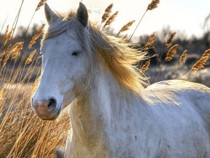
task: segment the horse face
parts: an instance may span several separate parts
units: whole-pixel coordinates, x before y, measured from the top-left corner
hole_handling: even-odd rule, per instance
[[[40,82],[38,87],[32,99],[32,106],[34,110],[41,119],[51,120],[57,118],[62,108],[66,106],[75,98],[76,94],[76,85],[83,83],[86,79],[88,72],[88,66],[87,61],[88,56],[86,52],[80,42],[78,42],[76,33],[70,29],[66,31],[59,35],[51,38],[46,39],[43,43],[41,51],[42,55],[42,70]],[[48,22],[53,20],[59,17],[53,17],[53,12],[47,8],[47,14]],[[84,19],[82,24],[84,26]]]

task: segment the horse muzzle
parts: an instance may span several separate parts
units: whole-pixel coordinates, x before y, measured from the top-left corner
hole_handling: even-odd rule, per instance
[[[32,106],[34,110],[39,117],[44,120],[53,120],[57,118],[60,112],[60,108],[56,108],[57,106],[57,101],[53,98],[49,98],[51,99],[43,100],[33,100],[32,98]]]

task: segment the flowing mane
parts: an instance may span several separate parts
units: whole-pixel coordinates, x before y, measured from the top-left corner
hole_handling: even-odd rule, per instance
[[[73,29],[73,31],[77,33],[78,37],[78,42],[82,41],[81,45],[83,45],[87,50],[90,54],[92,53],[96,54],[100,61],[105,66],[107,66],[113,75],[120,84],[130,89],[139,94],[144,87],[147,83],[147,79],[135,66],[135,64],[145,59],[145,54],[136,50],[129,48],[127,44],[118,38],[111,36],[106,35],[98,26],[89,22],[88,28],[84,28],[75,17],[75,13],[71,12],[66,15],[57,14],[62,20],[55,22],[49,26],[48,30],[44,35],[43,41],[49,38],[56,36],[69,29]]]

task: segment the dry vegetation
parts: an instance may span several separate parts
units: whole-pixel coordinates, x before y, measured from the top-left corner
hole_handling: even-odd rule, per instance
[[[43,24],[33,37],[27,46],[25,46],[24,41],[13,43],[12,36],[15,28],[9,29],[8,25],[4,37],[4,43],[1,48],[0,59],[0,130],[0,158],[25,158],[32,157],[36,158],[47,157],[55,157],[55,147],[60,146],[64,146],[68,130],[70,127],[68,115],[65,114],[56,121],[44,121],[38,118],[32,110],[30,106],[30,100],[32,92],[36,89],[36,87],[40,70],[40,60],[38,57],[38,51],[32,48],[42,34],[44,26]],[[34,84],[30,82],[31,78],[37,78]],[[44,4],[43,0],[38,5],[36,10]],[[22,47],[28,47],[25,49]]]
[[[15,28],[16,27],[11,28],[7,27],[4,37],[4,43],[0,50],[0,129],[0,158],[16,158],[33,157],[37,158],[46,157],[55,157],[54,152],[56,146],[64,146],[68,130],[70,127],[68,114],[63,114],[57,121],[44,121],[39,119],[34,113],[30,107],[30,98],[33,91],[35,90],[39,80],[40,65],[40,61],[38,57],[38,50],[32,50],[33,46],[41,36],[43,31],[44,26],[43,24],[33,37],[25,50],[23,52],[24,41],[13,43],[12,38]],[[173,44],[173,40],[176,34],[177,33],[172,33],[165,43],[165,46],[168,52],[165,58],[165,62],[168,62],[173,59],[177,52],[178,44]],[[117,16],[118,12],[112,13],[113,4],[110,4],[106,9],[102,18],[101,27],[103,29],[111,24]],[[203,68],[210,56],[210,48],[204,52],[202,57],[194,64],[189,72],[188,78],[191,72],[196,73]],[[133,19],[123,26],[116,35],[123,40],[130,41],[133,35],[127,40],[127,35],[120,36],[121,33],[127,31],[135,22]],[[144,46],[143,50],[147,50],[154,46],[156,34],[154,33],[149,36],[147,41]],[[151,60],[149,59],[143,63],[145,64],[140,64],[140,71],[145,72],[149,71]],[[148,6],[145,13],[156,8],[160,0],[153,0]],[[180,56],[179,61],[180,65],[184,65],[188,54],[186,49]],[[34,13],[46,2],[41,0]],[[35,82],[31,84],[30,80],[32,77],[36,78]],[[137,28],[145,14],[141,18],[135,29]],[[151,57],[157,56],[159,55],[155,55]]]
[[[0,157],[2,158],[6,157],[10,158],[37,157],[53,157],[55,148],[57,146],[64,146],[67,133],[67,129],[70,127],[68,115],[65,115],[56,121],[47,122],[39,119],[34,113],[31,109],[30,104],[30,100],[32,92],[34,91],[38,82],[38,76],[40,69],[40,62],[36,50],[32,50],[30,49],[35,42],[40,37],[43,27],[41,27],[38,31],[33,37],[31,41],[28,46],[28,50],[21,55],[20,51],[21,52],[23,48],[23,42],[18,42],[13,45],[11,39],[8,40],[9,33],[5,35],[5,40],[0,59],[1,60],[0,79],[0,134]],[[37,80],[32,85],[29,81],[32,76],[37,76]],[[20,62],[17,62],[19,58]]]

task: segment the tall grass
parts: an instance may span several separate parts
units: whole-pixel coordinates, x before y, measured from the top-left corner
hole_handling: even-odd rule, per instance
[[[29,44],[24,43],[24,41],[19,41],[14,44],[12,38],[23,4],[22,2],[14,25],[11,29],[7,28],[4,37],[4,44],[1,48],[0,55],[0,158],[24,158],[35,157],[39,158],[44,157],[55,157],[55,146],[64,146],[68,130],[70,127],[68,115],[64,114],[57,121],[44,121],[38,118],[32,110],[30,106],[31,96],[37,85],[40,72],[40,61],[38,58],[38,51],[33,49],[33,45],[35,44],[42,34],[43,26],[34,35]],[[41,7],[42,2],[41,0],[37,7]],[[31,80],[37,80],[32,84]]]
[[[68,115],[65,115],[56,121],[44,121],[38,118],[31,109],[30,104],[32,92],[36,89],[40,72],[40,66],[39,61],[37,57],[36,50],[29,50],[20,55],[19,51],[20,52],[22,48],[23,42],[18,42],[15,44],[10,46],[6,46],[3,50],[4,54],[1,57],[1,64],[0,75],[1,73],[0,90],[1,95],[0,104],[0,158],[12,158],[35,157],[54,157],[54,151],[56,146],[64,146],[67,133],[67,129],[70,127],[69,123],[69,119]],[[37,82],[32,83],[29,81],[33,78],[37,78]],[[21,47],[18,49],[14,46],[18,45],[21,43]],[[28,46],[29,48],[32,46]]]
[[[0,110],[0,153],[0,158],[6,157],[10,158],[35,157],[53,157],[55,147],[64,145],[67,133],[66,133],[69,126],[69,120],[68,115],[65,115],[58,120],[49,122],[41,120],[37,117],[31,109],[30,105],[31,95],[33,91],[36,87],[37,81],[34,85],[30,83],[31,78],[34,77],[38,78],[40,70],[39,61],[37,59],[36,51],[31,51],[23,53],[22,55],[17,57],[17,51],[10,51],[12,48],[12,46],[4,49],[5,55],[1,57],[1,80],[0,87],[1,91]],[[13,54],[16,58],[12,58]],[[20,62],[17,62],[19,58]]]

